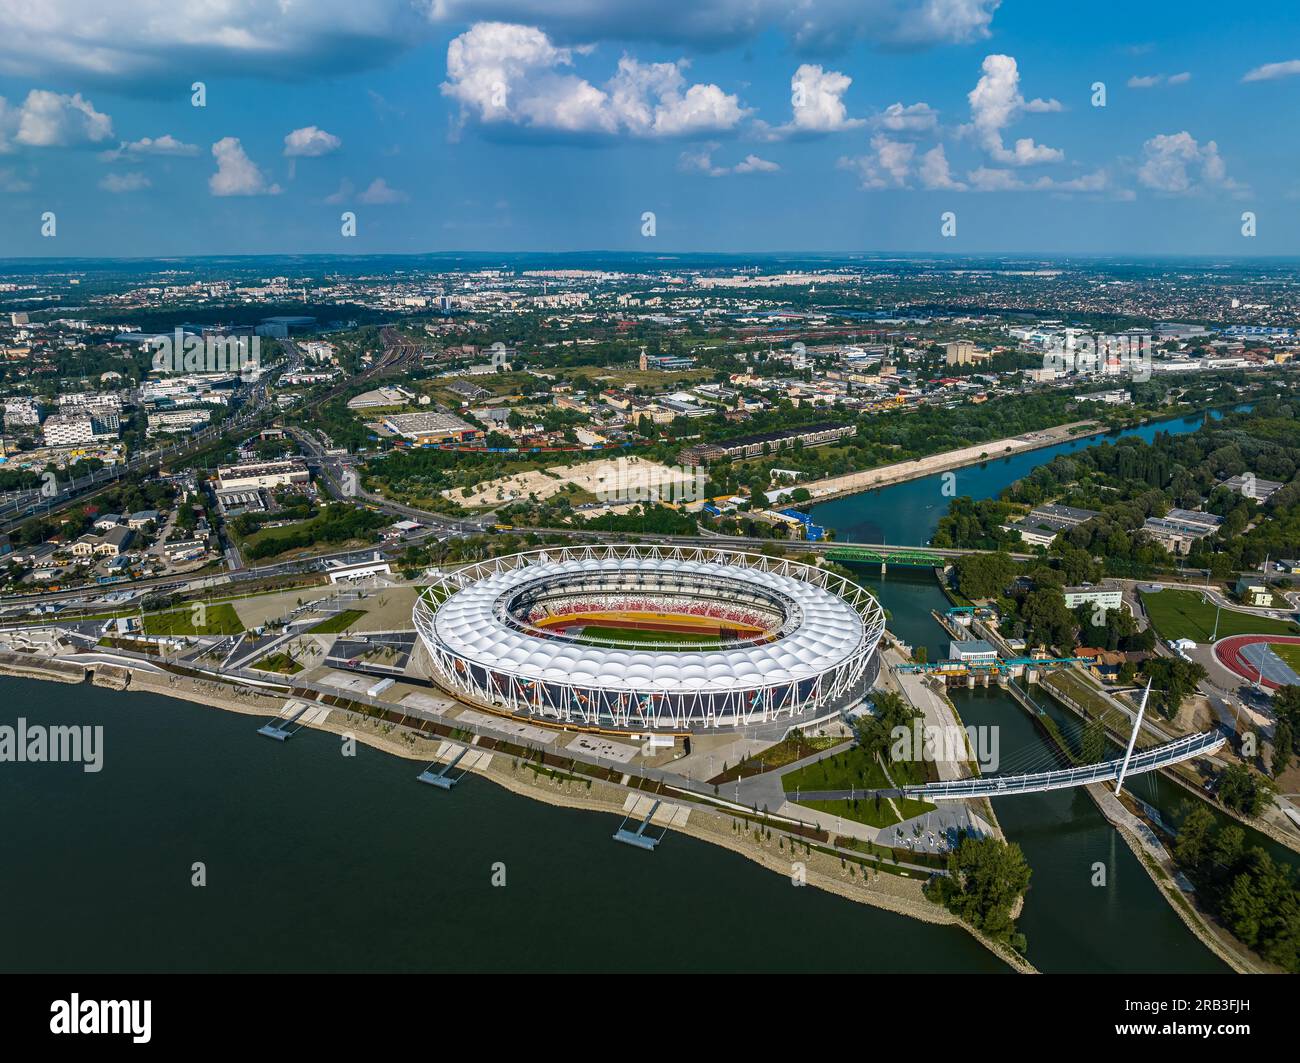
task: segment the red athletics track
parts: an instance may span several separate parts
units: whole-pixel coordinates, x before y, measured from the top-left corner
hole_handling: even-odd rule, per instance
[[[1261,679],[1257,669],[1241,653],[1246,646],[1259,643],[1300,645],[1300,637],[1286,636],[1242,635],[1223,639],[1214,644],[1214,653],[1217,660],[1226,667],[1249,682],[1254,683]],[[1278,684],[1267,678],[1262,678],[1262,685],[1274,690],[1280,688]]]

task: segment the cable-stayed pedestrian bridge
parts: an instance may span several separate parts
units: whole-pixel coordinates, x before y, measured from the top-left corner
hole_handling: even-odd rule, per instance
[[[800,800],[849,800],[875,796],[916,798],[932,802],[972,798],[1009,796],[1082,786],[1098,782],[1119,781],[1128,776],[1153,771],[1217,751],[1227,740],[1221,731],[1209,731],[1188,736],[1124,757],[1089,765],[1028,774],[981,777],[913,786],[891,791],[828,791],[806,792],[798,795]]]

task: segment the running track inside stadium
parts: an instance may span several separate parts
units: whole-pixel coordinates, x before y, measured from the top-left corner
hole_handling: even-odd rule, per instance
[[[1252,683],[1261,679],[1258,667],[1243,654],[1246,647],[1259,644],[1273,644],[1300,645],[1300,637],[1286,636],[1242,635],[1223,639],[1214,644],[1214,653],[1217,660],[1231,671]],[[1261,684],[1275,691],[1281,685],[1264,674]]]

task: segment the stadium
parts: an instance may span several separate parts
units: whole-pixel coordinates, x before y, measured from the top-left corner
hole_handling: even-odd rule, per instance
[[[692,731],[756,728],[766,725],[803,726],[831,717],[861,699],[876,677],[885,615],[873,596],[858,585],[818,566],[719,549],[613,545],[547,549],[514,554],[439,574],[418,599],[412,619],[429,656],[433,681],[460,699],[541,722],[620,731]]]

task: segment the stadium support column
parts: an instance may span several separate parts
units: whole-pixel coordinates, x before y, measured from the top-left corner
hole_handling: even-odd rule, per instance
[[[1138,711],[1125,755],[1118,774],[1115,794],[1118,799],[1120,795],[1124,779],[1142,722],[1144,713],[1151,687],[1151,680],[1150,678]]]

